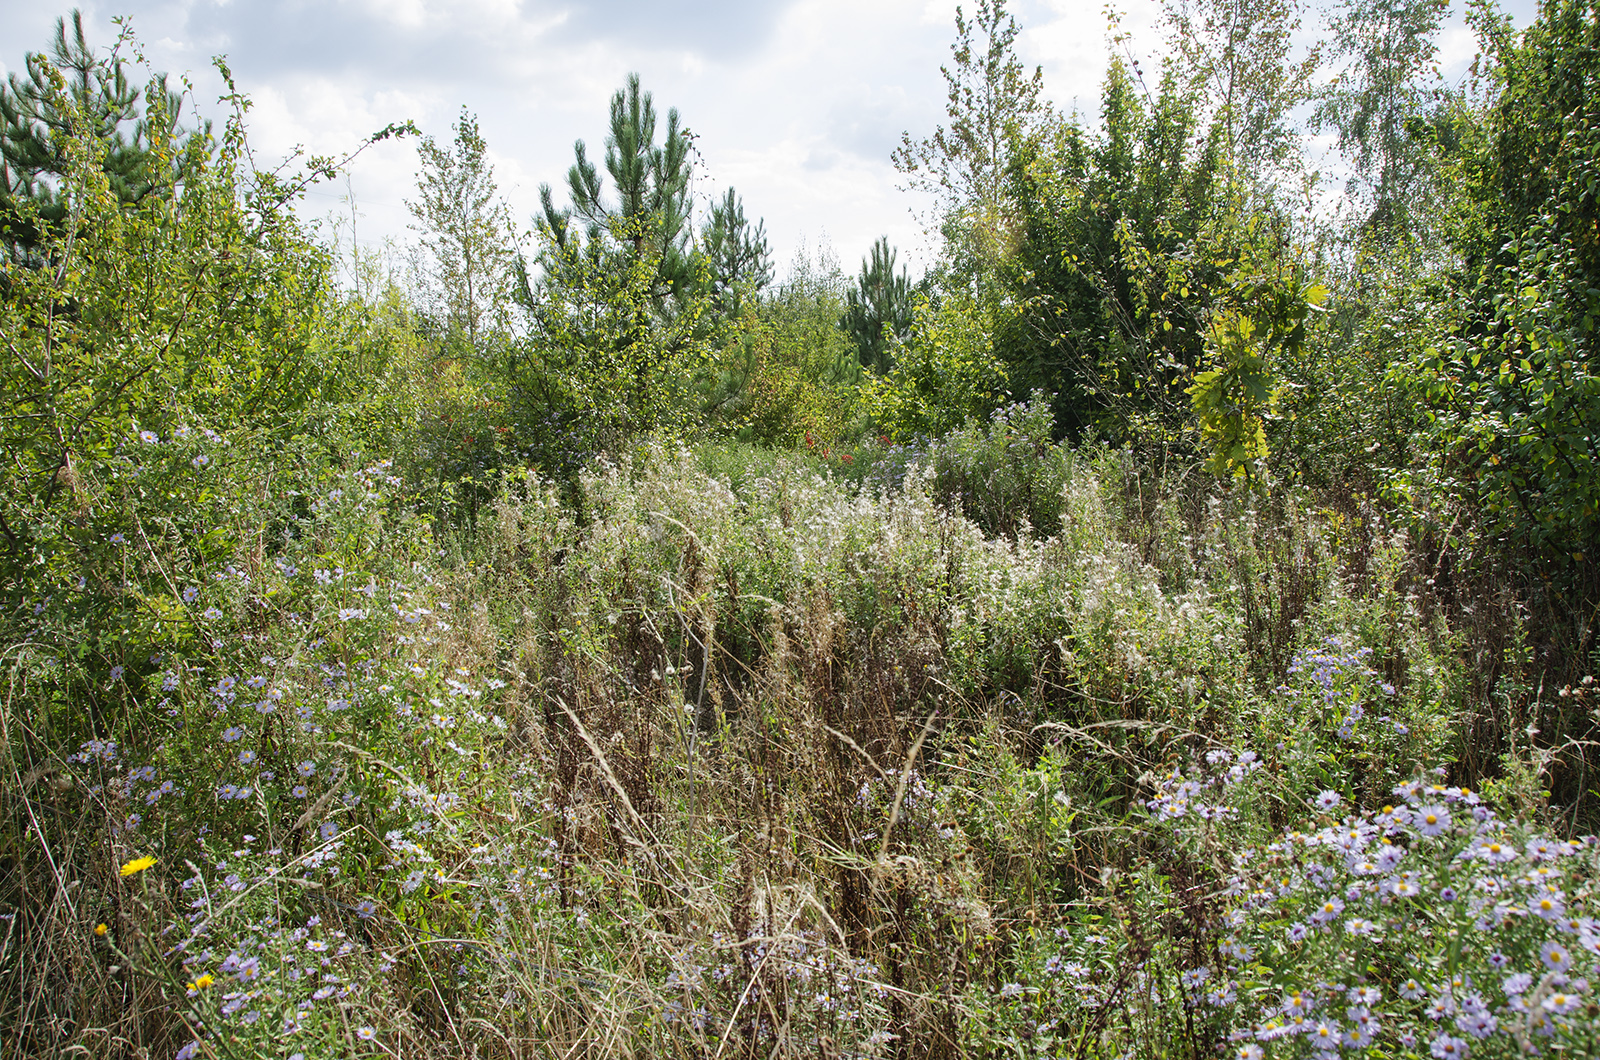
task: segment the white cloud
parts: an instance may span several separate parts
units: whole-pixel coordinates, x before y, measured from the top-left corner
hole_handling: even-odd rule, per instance
[[[695,134],[704,165],[698,196],[705,202],[736,186],[750,215],[763,217],[781,271],[798,247],[830,233],[849,272],[880,233],[901,247],[903,259],[927,261],[921,230],[911,212],[929,205],[903,192],[888,155],[903,133],[924,137],[944,118],[945,86],[938,69],[949,62],[955,0],[284,0],[129,0],[114,10],[129,10],[155,68],[192,74],[202,109],[217,117],[218,82],[207,57],[225,50],[240,87],[254,98],[252,140],[260,158],[279,157],[300,144],[314,153],[342,155],[388,122],[410,119],[443,141],[462,105],[478,116],[504,194],[523,224],[535,210],[540,182],[561,188],[577,137],[602,154],[610,95],[636,70],[661,111],[675,105]],[[1012,0],[1023,31],[1017,48],[1024,63],[1043,65],[1047,95],[1060,110],[1095,118],[1108,50],[1102,0]],[[350,169],[349,185],[361,206],[361,238],[405,237],[416,162],[414,146],[390,141],[367,150]],[[47,46],[56,16],[30,0],[0,0],[0,25],[6,26],[5,69],[19,69],[23,51]],[[1130,4],[1121,24],[1152,70],[1159,50],[1158,3]],[[115,39],[108,5],[86,4],[86,20],[101,44]],[[1472,42],[1454,29],[1443,41],[1446,62],[1463,62]],[[309,208],[339,210],[346,186],[317,188]],[[1533,1],[1516,0],[1513,9],[1523,23]]]

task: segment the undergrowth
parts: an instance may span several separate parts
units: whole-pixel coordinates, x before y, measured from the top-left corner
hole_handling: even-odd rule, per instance
[[[582,480],[583,526],[554,492],[532,479],[510,485],[473,530],[454,533],[412,515],[402,481],[382,462],[302,453],[306,474],[244,502],[195,490],[183,517],[82,532],[80,563],[61,563],[15,619],[27,633],[6,654],[0,1056],[1509,1056],[1523,1047],[1592,1048],[1593,843],[1570,842],[1575,820],[1548,809],[1549,770],[1575,753],[1536,738],[1544,702],[1593,711],[1588,682],[1488,702],[1465,665],[1461,628],[1434,603],[1407,538],[1367,509],[1142,480],[1124,452],[1040,453],[1040,470],[1009,479],[981,474],[985,458],[1028,444],[1025,409],[1007,412],[967,463],[881,452],[846,476],[810,457],[648,446]],[[197,430],[128,440],[120,487],[132,493],[180,467],[202,475],[233,441]],[[1489,757],[1471,743],[1474,717],[1494,713],[1521,735]],[[997,496],[1047,483],[1024,519],[996,522]]]

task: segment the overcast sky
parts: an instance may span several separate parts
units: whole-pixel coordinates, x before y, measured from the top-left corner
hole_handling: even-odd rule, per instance
[[[114,41],[113,15],[128,15],[153,68],[191,76],[203,113],[220,116],[211,56],[226,54],[240,88],[252,97],[251,138],[259,158],[281,157],[299,144],[316,153],[343,154],[377,128],[407,119],[444,141],[462,105],[479,117],[500,189],[521,224],[528,225],[542,181],[561,189],[575,138],[588,141],[592,157],[602,156],[610,97],[635,70],[661,111],[677,106],[703,157],[694,192],[702,205],[734,185],[752,217],[763,217],[781,276],[799,248],[829,245],[852,273],[875,237],[885,233],[914,262],[929,256],[920,223],[928,204],[903,191],[889,157],[904,131],[924,137],[942,120],[945,95],[939,65],[949,62],[955,2],[943,0],[297,0],[270,3],[248,0],[98,0],[82,4],[93,44]],[[1060,110],[1094,113],[1108,55],[1103,0],[1013,0],[1023,62],[1043,67],[1047,94]],[[390,142],[369,149],[349,171],[361,242],[406,238],[417,151],[411,142]],[[0,0],[0,70],[20,70],[23,52],[46,49],[61,9],[30,0]],[[1157,0],[1124,0],[1123,26],[1146,58],[1159,48]],[[1460,68],[1475,50],[1471,34],[1456,25],[1442,41],[1446,67]],[[310,212],[344,210],[345,185],[321,185],[306,203]]]

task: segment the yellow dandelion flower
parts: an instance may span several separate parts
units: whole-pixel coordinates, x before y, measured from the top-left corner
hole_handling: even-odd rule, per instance
[[[121,866],[119,873],[121,877],[130,877],[149,868],[155,864],[157,860],[154,856],[145,856],[133,860]]]
[[[205,989],[214,983],[214,977],[209,974],[204,974],[195,981],[195,987],[198,989]]]
[[[102,937],[106,935],[108,931],[108,926],[103,922],[97,924],[94,929],[94,934],[98,937]]]

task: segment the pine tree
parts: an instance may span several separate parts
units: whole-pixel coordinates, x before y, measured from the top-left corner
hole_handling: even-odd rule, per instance
[[[698,274],[691,245],[690,133],[681,127],[677,108],[669,109],[663,143],[656,145],[657,115],[651,94],[643,91],[637,73],[612,97],[604,163],[616,200],[607,202],[605,183],[581,139],[574,144],[575,161],[567,176],[570,206],[557,209],[549,185],[540,186],[542,214],[536,221],[548,244],[541,262],[545,283],[560,285],[571,280],[567,274],[580,260],[624,272],[643,262],[651,263],[651,299],[657,311],[670,316],[688,297]]]
[[[112,192],[124,204],[135,204],[151,194],[176,185],[187,151],[171,152],[169,162],[159,162],[150,150],[154,139],[175,140],[182,136],[177,124],[183,103],[181,94],[167,90],[166,74],[157,74],[143,91],[130,84],[127,62],[114,47],[107,58],[98,58],[87,40],[80,10],[70,14],[71,35],[66,17],[58,19],[51,53],[27,53],[24,60],[25,78],[12,73],[0,88],[0,226],[14,252],[38,246],[41,226],[59,224],[66,215],[55,186],[67,167],[63,146],[77,130],[69,129],[69,116],[53,103],[52,79],[64,76],[67,92],[77,105],[74,121],[88,121],[91,135],[104,146],[102,164]],[[203,136],[210,130],[207,122],[195,132]]]
[[[856,281],[846,292],[847,307],[839,323],[857,345],[862,366],[884,374],[890,369],[892,360],[889,350],[890,340],[902,340],[909,334],[913,318],[912,285],[904,267],[897,276],[894,271],[896,252],[888,243],[887,237],[880,237],[874,244],[868,258],[863,259],[861,273]]]
[[[729,188],[722,200],[714,204],[701,235],[701,249],[709,266],[713,310],[724,318],[738,315],[743,293],[760,291],[773,281],[773,268],[763,222],[749,223],[734,189]]]
[[[538,413],[564,432],[549,443],[552,450],[579,444],[587,451],[610,448],[646,430],[682,427],[695,412],[688,385],[707,357],[708,339],[704,322],[710,294],[709,265],[692,244],[690,179],[692,139],[675,109],[668,111],[663,140],[657,143],[658,118],[651,95],[642,91],[638,75],[630,75],[626,87],[612,97],[604,163],[609,185],[581,139],[574,145],[575,161],[566,176],[570,205],[557,209],[550,186],[540,187],[542,210],[534,220],[542,246],[534,269],[522,263],[517,298],[528,311],[531,339],[512,384],[525,414]]]

